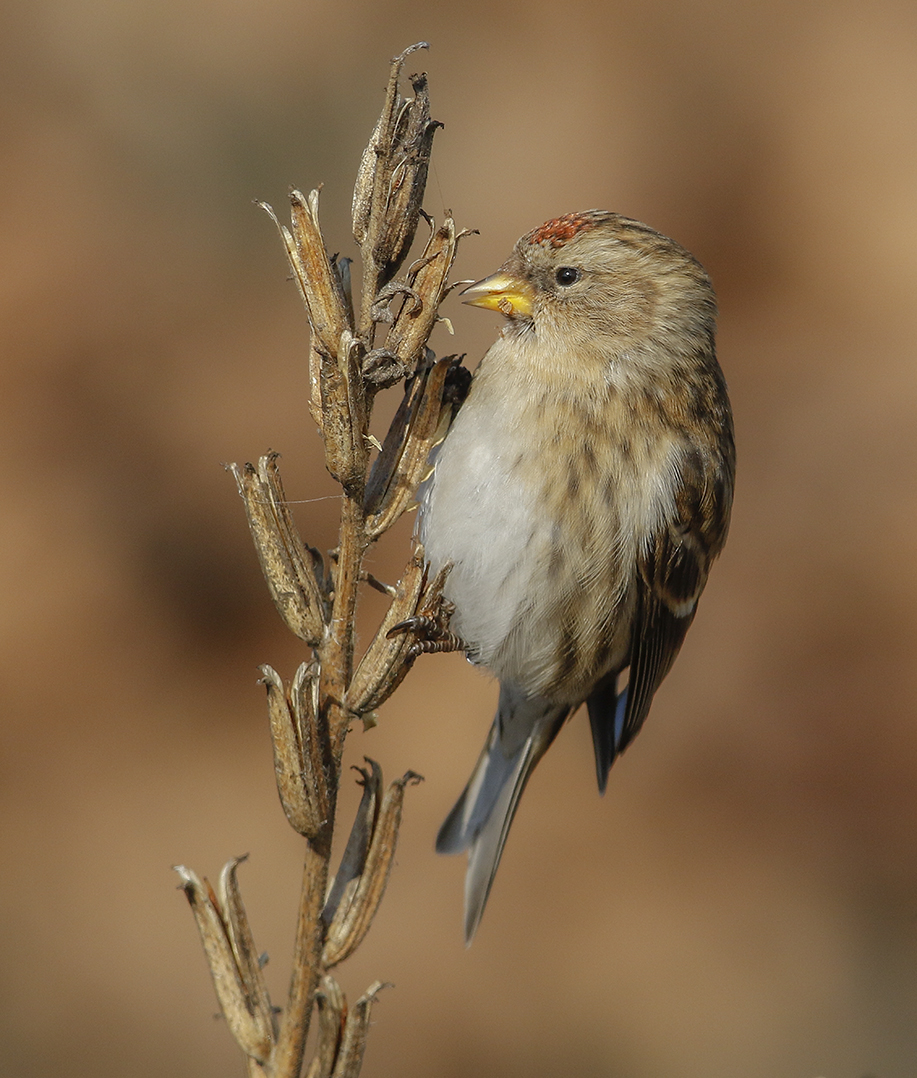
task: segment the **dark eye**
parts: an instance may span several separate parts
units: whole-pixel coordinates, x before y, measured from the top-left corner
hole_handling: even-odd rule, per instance
[[[564,266],[557,269],[555,279],[559,286],[567,287],[577,282],[581,277],[581,272],[577,268]]]

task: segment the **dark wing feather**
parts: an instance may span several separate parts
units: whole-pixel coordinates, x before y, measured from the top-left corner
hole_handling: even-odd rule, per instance
[[[694,615],[694,608],[685,616],[677,616],[663,601],[646,589],[641,582],[638,586],[641,593],[635,618],[626,702],[621,731],[616,740],[616,754],[622,753],[639,731],[649,711],[654,694],[671,667],[683,641]]]
[[[731,502],[732,462],[730,457],[713,469],[702,454],[694,450],[685,452],[679,466],[680,485],[675,501],[675,514],[666,527],[649,540],[637,561],[636,604],[632,627],[628,685],[619,695],[616,690],[618,670],[606,676],[587,701],[592,729],[600,793],[604,791],[609,767],[638,733],[648,713],[655,692],[670,669],[692,620],[711,565],[724,544]]]
[[[617,736],[623,724],[623,709],[626,705],[626,688],[622,694],[617,692],[618,671],[614,670],[604,677],[586,701],[592,735],[598,787],[600,794],[604,795],[610,768],[617,754]],[[622,722],[618,721],[620,711]]]

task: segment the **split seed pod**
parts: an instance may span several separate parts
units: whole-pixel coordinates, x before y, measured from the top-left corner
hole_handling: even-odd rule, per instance
[[[175,866],[196,920],[222,1012],[236,1041],[248,1056],[260,1063],[268,1060],[275,1038],[271,1006],[236,877],[237,866],[246,858],[235,858],[227,863],[221,872],[218,897],[207,882],[183,866]]]
[[[277,465],[277,453],[260,457],[257,469],[251,464],[229,466],[244,502],[251,532],[265,578],[277,609],[290,630],[312,647],[323,639],[325,603],[316,573],[322,571],[321,555],[303,543],[290,514]]]
[[[340,872],[334,886],[324,916],[328,924],[322,959],[324,969],[329,969],[349,956],[361,942],[370,926],[383,896],[394,856],[400,825],[405,786],[421,781],[421,777],[410,771],[392,783],[379,803],[382,776],[378,765],[367,759],[370,769],[358,769],[363,779],[364,793]]]
[[[309,839],[316,839],[327,822],[330,811],[330,800],[328,774],[330,751],[327,728],[316,712],[318,665],[302,663],[299,667],[289,690],[285,689],[280,677],[273,668],[265,664],[260,667],[267,690],[276,779],[281,803],[290,824],[298,833]]]
[[[411,47],[393,60],[383,111],[361,160],[353,198],[353,233],[364,254],[380,273],[379,285],[391,279],[407,254],[413,241],[420,214],[435,130],[442,125],[430,118],[426,74],[411,76],[414,97],[405,101],[399,92],[398,85],[404,62],[413,51],[430,46],[422,42]]]

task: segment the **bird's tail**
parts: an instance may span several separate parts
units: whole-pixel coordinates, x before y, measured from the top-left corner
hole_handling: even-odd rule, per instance
[[[551,704],[542,699],[525,697],[514,686],[502,684],[498,711],[483,750],[465,790],[444,822],[437,836],[436,849],[438,853],[456,853],[469,850],[465,887],[465,940],[469,945],[481,919],[519,799],[531,773],[553,740],[570,711],[570,707]]]

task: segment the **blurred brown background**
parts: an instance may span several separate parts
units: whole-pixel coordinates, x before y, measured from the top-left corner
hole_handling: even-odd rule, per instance
[[[391,776],[412,767],[427,778],[410,796],[397,865],[376,928],[340,977],[354,996],[377,976],[396,984],[378,1002],[364,1073],[369,1078],[608,1076],[627,1078],[912,1078],[917,1072],[917,368],[914,342],[917,263],[917,9],[911,0],[862,3],[627,0],[430,5],[343,0],[14,0],[0,10],[2,483],[2,1076],[241,1076],[242,1062],[221,1021],[194,927],[169,865],[180,861],[214,877],[225,858],[249,850],[242,883],[276,998],[283,998],[301,849],[276,803],[258,662],[292,675],[301,653],[268,602],[226,462],[281,449],[286,486],[307,539],[333,546],[335,504],[305,407],[307,325],[271,224],[251,203],[263,197],[283,210],[287,186],[326,183],[322,214],[329,243],[348,253],[351,178],[380,104],[389,57],[420,38],[435,46],[407,65],[429,70],[438,133],[426,206],[482,233],[461,248],[459,276],[478,278],[496,268],[519,235],[557,213],[597,206],[626,212],[681,240],[708,266],[721,298],[720,350],[736,409],[740,465],[733,531],[685,647],[636,746],[616,768],[603,801],[595,793],[586,720],[576,717],[537,773],[524,800],[481,931],[469,952],[461,944],[462,861],[432,855],[434,831],[467,777],[490,719],[496,688],[457,656],[423,660],[370,733],[351,736],[352,761],[370,752]],[[496,318],[450,303],[458,339],[433,342],[477,359],[498,330]],[[401,568],[406,529],[373,562],[383,579]]]

